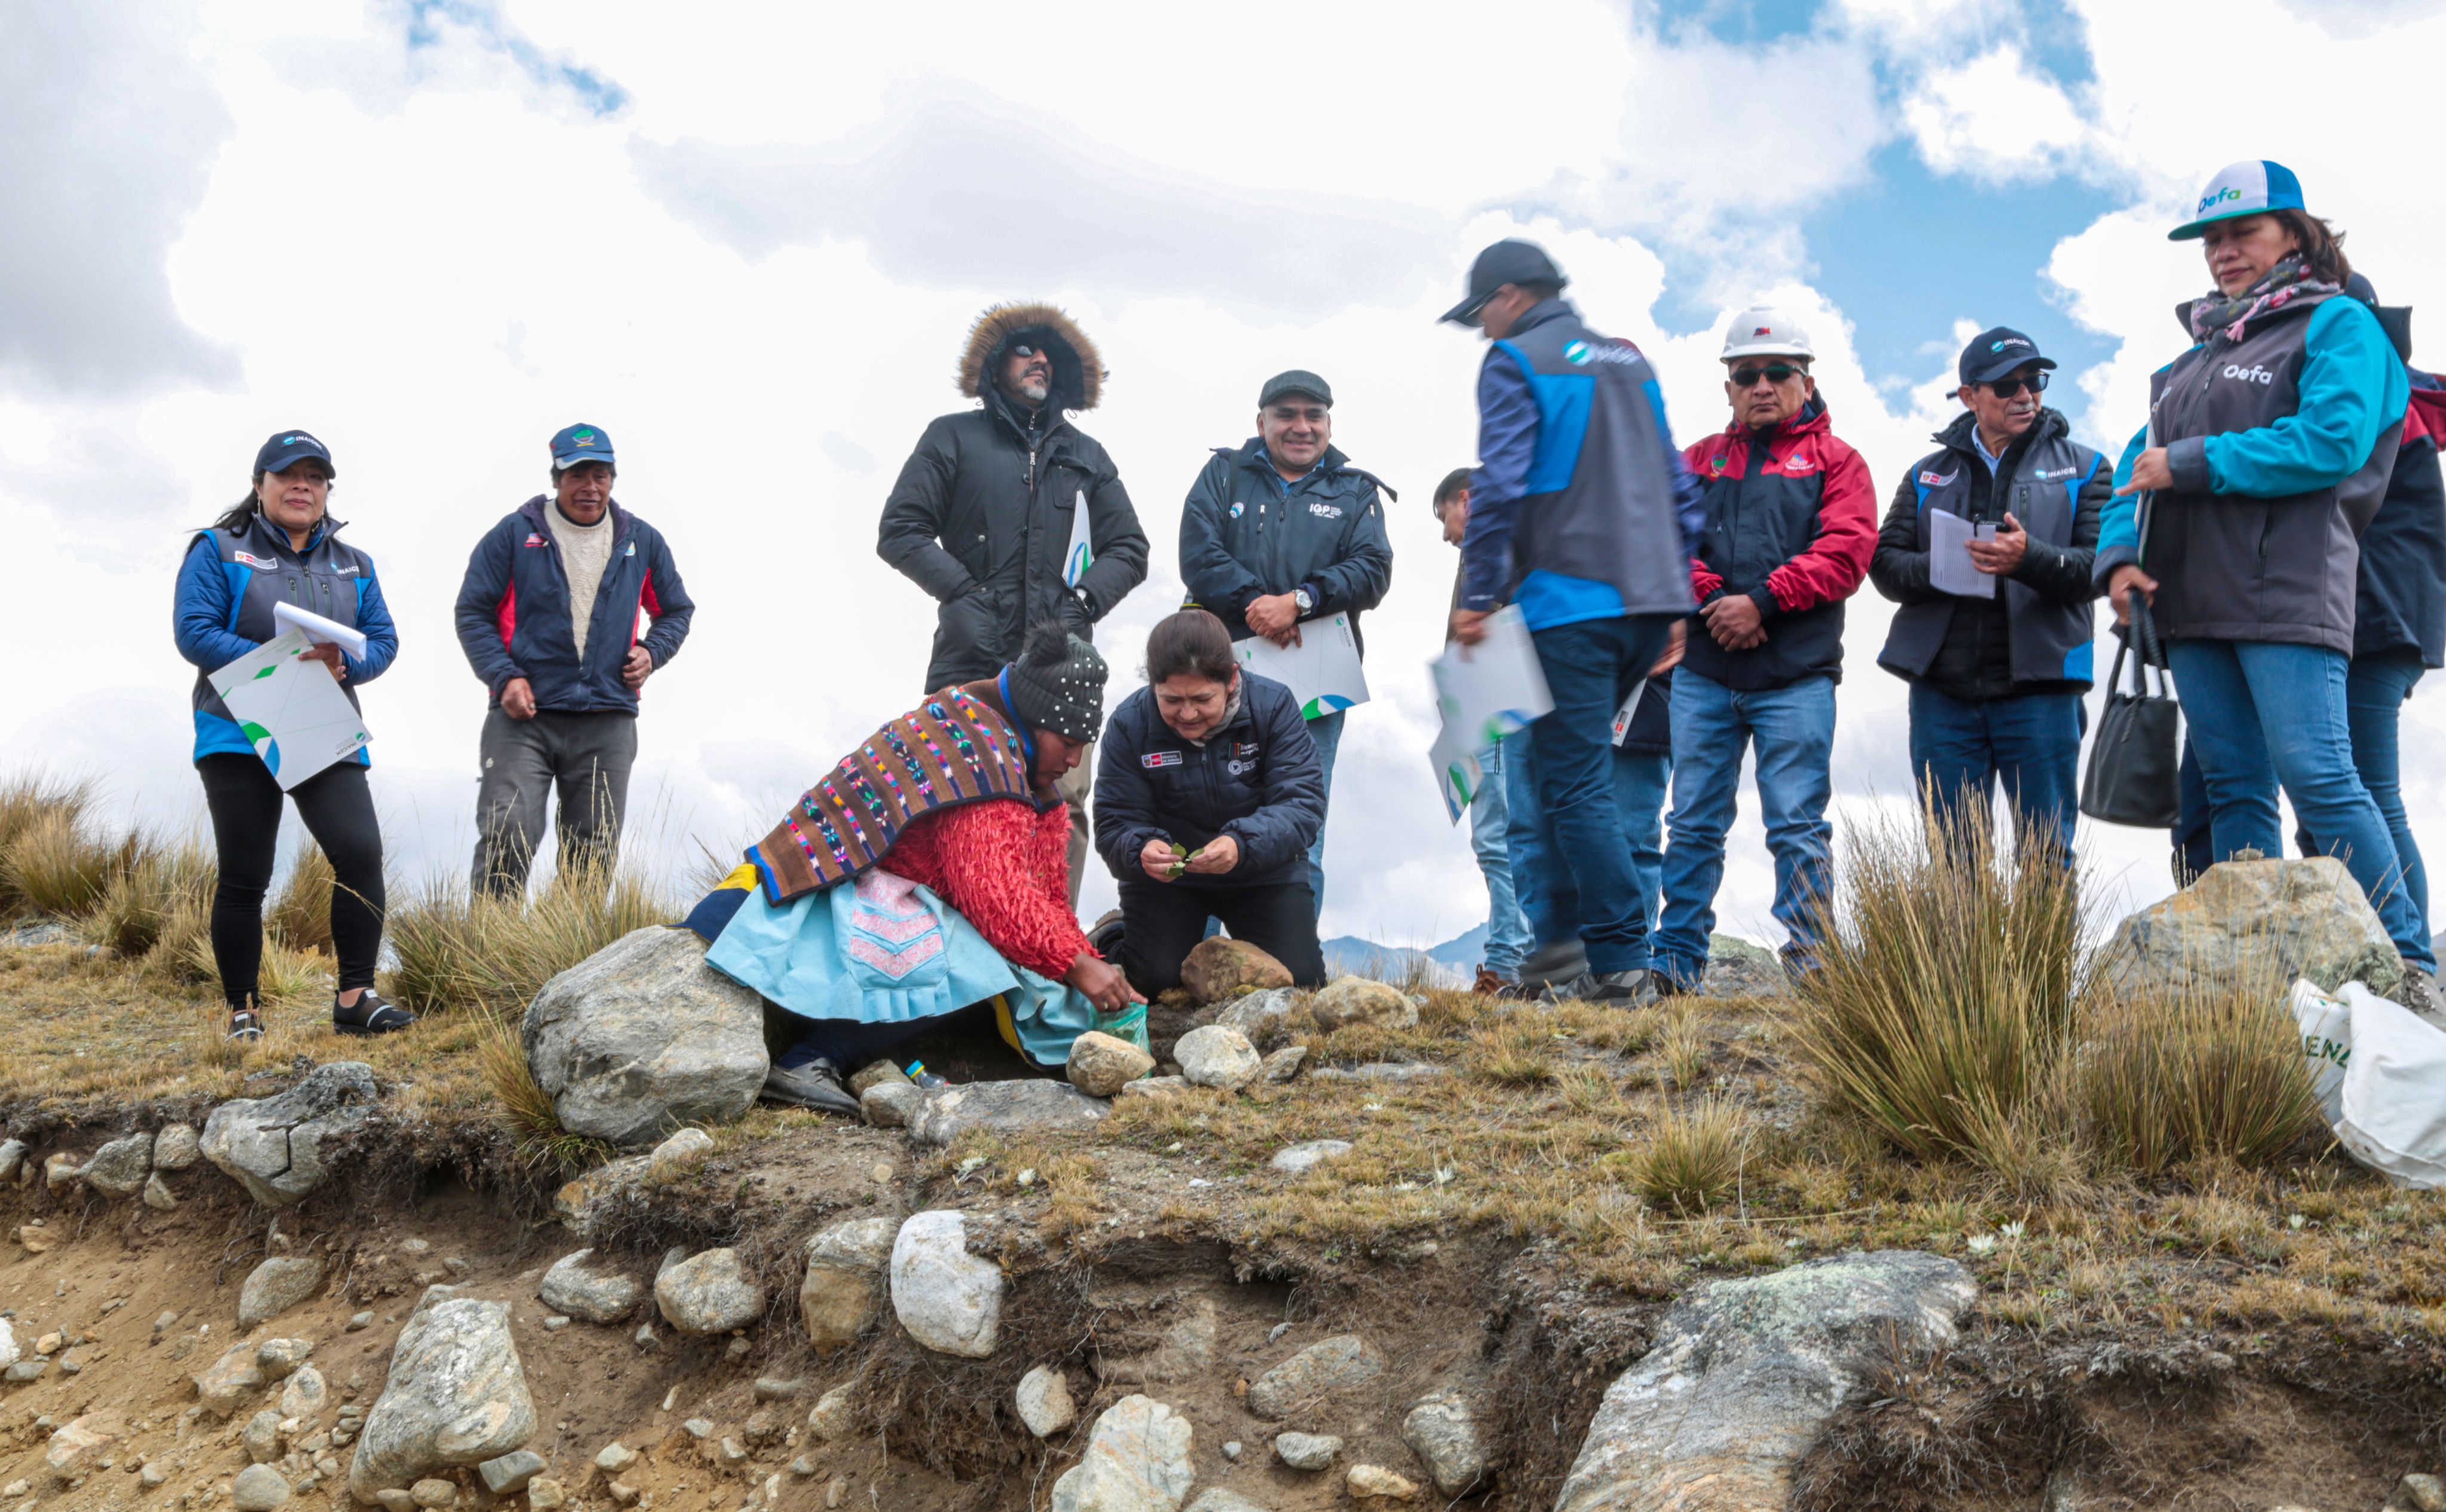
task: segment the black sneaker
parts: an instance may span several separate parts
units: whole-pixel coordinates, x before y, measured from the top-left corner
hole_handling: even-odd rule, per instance
[[[338,1033],[352,1036],[371,1036],[407,1030],[416,1022],[412,1014],[384,1000],[372,988],[362,992],[353,1005],[342,1006],[335,992],[332,1010],[333,1027]]]
[[[1543,1000],[1551,1002],[1583,1001],[1614,1007],[1634,1008],[1646,1006],[1659,1000],[1654,973],[1645,968],[1603,974],[1586,973],[1569,983],[1551,986],[1546,989]]]
[[[2396,998],[2401,1005],[2433,1026],[2446,1030],[2446,994],[2441,994],[2437,977],[2405,960],[2402,966],[2402,979],[2397,990]]]
[[[1537,948],[1521,965],[1518,983],[1527,995],[1536,995],[1537,990],[1573,982],[1589,973],[1585,945],[1578,937]]]
[[[788,1069],[776,1065],[769,1069],[761,1095],[765,1100],[824,1111],[858,1115],[861,1104],[843,1087],[837,1068],[827,1060],[818,1058],[802,1067]]]
[[[251,1005],[233,1008],[226,1038],[230,1041],[250,1043],[262,1041],[265,1031],[259,1013]]]

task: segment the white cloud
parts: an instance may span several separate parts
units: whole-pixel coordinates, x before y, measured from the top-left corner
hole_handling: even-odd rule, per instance
[[[1962,173],[1989,182],[2051,177],[2080,145],[2086,134],[2082,119],[2062,88],[2028,68],[2018,47],[2008,44],[1993,48],[1967,63],[1929,73],[1903,104],[1901,117],[1928,165],[1940,173]]]

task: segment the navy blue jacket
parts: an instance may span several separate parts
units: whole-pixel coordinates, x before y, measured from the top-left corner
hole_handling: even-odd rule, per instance
[[[1316,603],[1305,619],[1347,612],[1357,638],[1361,612],[1380,605],[1389,586],[1392,554],[1378,494],[1398,498],[1373,475],[1350,465],[1340,449],[1329,447],[1311,475],[1287,485],[1269,460],[1259,438],[1251,438],[1238,448],[1216,448],[1187,496],[1179,539],[1179,564],[1191,603],[1221,617],[1234,641],[1253,635],[1244,616],[1253,598],[1308,587]]]
[[[1240,860],[1232,872],[1182,879],[1209,887],[1258,887],[1307,881],[1307,852],[1324,825],[1326,807],[1323,768],[1298,703],[1285,686],[1261,675],[1243,671],[1241,707],[1235,716],[1198,746],[1179,737],[1163,722],[1150,689],[1141,688],[1123,701],[1110,718],[1100,745],[1093,810],[1096,846],[1119,880],[1149,880],[1138,859],[1150,840],[1161,839],[1196,850],[1219,834],[1232,834],[1240,848]]]
[[[398,652],[397,631],[381,593],[371,557],[335,539],[342,525],[326,520],[310,536],[303,552],[292,548],[287,532],[265,522],[258,514],[237,532],[210,529],[197,535],[178,575],[173,630],[179,653],[199,670],[193,696],[196,758],[217,753],[254,754],[254,748],[212,689],[206,675],[274,638],[274,606],[283,600],[364,633],[368,642],[365,658],[344,657],[348,675],[341,684],[352,706],[357,705],[357,688],[386,671]],[[367,752],[359,750],[356,760],[368,765]]]
[[[554,503],[539,494],[498,523],[474,548],[458,600],[455,622],[461,647],[498,709],[504,685],[517,677],[528,679],[538,709],[561,712],[637,712],[638,694],[620,679],[630,649],[643,643],[658,669],[668,664],[687,636],[694,610],[661,533],[612,501],[613,540],[609,563],[595,595],[583,665],[577,656],[566,570],[543,512]],[[642,611],[649,622],[641,642],[636,622]]]
[[[2446,393],[2435,377],[2416,370],[2403,433],[2381,505],[2361,539],[2353,653],[2357,657],[2416,649],[2426,668],[2446,667],[2446,480],[2441,480],[2439,436],[2446,431]]]

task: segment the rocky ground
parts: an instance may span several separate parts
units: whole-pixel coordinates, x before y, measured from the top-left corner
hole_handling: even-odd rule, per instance
[[[964,1083],[930,1093],[883,1069],[862,1079],[872,1123],[737,1106],[738,1058],[630,1044],[615,1076],[573,1034],[532,1060],[552,1090],[635,1144],[521,1141],[479,1094],[486,1030],[441,1023],[365,1062],[302,1033],[223,1066],[202,1059],[146,1082],[28,1074],[141,1035],[141,1023],[72,1011],[111,992],[106,967],[55,942],[0,949],[0,995],[47,1036],[40,1055],[0,1060],[0,1512],[22,1507],[1054,1508],[1062,1512],[1315,1512],[1324,1508],[1996,1508],[2444,1506],[2438,1409],[2446,1404],[2446,1208],[2312,1149],[2285,1171],[2206,1170],[2016,1200],[1959,1171],[1895,1161],[1816,1118],[1780,1052],[1776,997],[1711,997],[1628,1014],[1347,983],[1315,996],[1269,990],[1157,1013],[1153,1055],[1092,1045],[1068,1082],[1029,1075],[987,1036],[925,1050]],[[1678,1211],[1654,1156],[1706,1109],[1726,1118],[1740,1161],[1730,1202]],[[635,1006],[682,1027],[712,1012],[665,939]],[[676,1135],[641,1104],[690,1108]]]

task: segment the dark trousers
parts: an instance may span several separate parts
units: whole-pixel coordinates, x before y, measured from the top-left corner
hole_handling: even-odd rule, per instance
[[[1119,884],[1124,933],[1120,964],[1134,986],[1148,996],[1181,985],[1181,966],[1188,953],[1206,936],[1208,917],[1219,919],[1232,936],[1270,954],[1289,971],[1298,986],[1322,986],[1326,973],[1317,929],[1313,895],[1304,877],[1298,880],[1265,886],[1212,887],[1182,881],[1161,883],[1149,879],[1125,879]]]
[[[1676,615],[1642,615],[1595,619],[1532,632],[1554,708],[1528,728],[1538,796],[1553,844],[1530,890],[1541,946],[1575,933],[1585,944],[1590,971],[1601,975],[1649,967],[1648,911],[1629,832],[1617,803],[1612,723],[1620,707],[1663,652]]]
[[[225,996],[233,1007],[242,1007],[256,993],[263,941],[262,908],[274,873],[283,791],[262,761],[253,754],[216,753],[197,759],[217,850],[217,880],[210,919],[210,936]],[[382,837],[364,765],[350,760],[327,768],[288,793],[306,829],[332,865],[336,879],[329,914],[341,992],[373,986],[386,904]]]
[[[1967,792],[1993,803],[1999,785],[2021,824],[2071,860],[2078,809],[2079,760],[2087,717],[2080,694],[2037,692],[1973,703],[1958,699],[1916,682],[1910,689],[1910,747],[1914,772],[1939,818],[1952,819]]]
[[[557,796],[558,870],[565,877],[591,871],[599,881],[616,860],[621,821],[637,747],[636,718],[625,712],[541,712],[520,722],[496,708],[488,712],[480,737],[481,772],[478,807],[479,834],[470,886],[479,896],[516,897],[525,892],[530,867],[543,837],[547,805]]]

